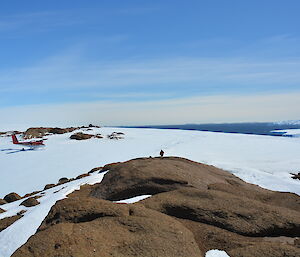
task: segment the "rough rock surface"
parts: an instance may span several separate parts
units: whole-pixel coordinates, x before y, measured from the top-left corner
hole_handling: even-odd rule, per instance
[[[20,205],[22,205],[26,207],[30,207],[38,205],[40,203],[35,199],[37,198],[31,197],[23,201]]]
[[[231,257],[300,257],[299,239],[300,235],[300,198],[297,194],[273,192],[245,182],[225,171],[206,165],[179,158],[169,157],[167,158],[145,158],[137,159],[126,162],[107,165],[100,171],[109,170],[100,184],[83,186],[80,190],[73,193],[66,199],[58,202],[54,205],[35,235],[30,238],[13,256],[119,256],[204,256],[205,252],[211,249],[225,250]],[[134,204],[116,204],[109,201],[125,199],[149,193],[154,196]]]
[[[49,214],[41,226],[38,233],[29,239],[28,242],[16,251],[13,256],[27,257],[28,256],[87,256],[101,256],[105,257],[112,256],[120,257],[125,256],[175,256],[183,256],[198,257],[202,255],[195,241],[192,233],[179,222],[163,214],[143,207],[139,205],[121,205],[98,199],[71,197],[57,203],[51,210]]]
[[[261,203],[261,202],[245,198],[240,196],[212,190],[204,190],[192,188],[185,188],[174,191],[159,194],[145,200],[144,203],[147,208],[154,209],[174,217],[187,219],[215,226],[239,234],[249,236],[300,236],[300,215],[297,211]]]
[[[0,213],[2,213],[6,211],[0,208]]]
[[[9,217],[2,219],[0,219],[0,232],[5,229],[12,224],[17,220],[22,217],[20,216],[22,215],[14,215],[16,216]]]
[[[100,187],[96,187],[92,194],[93,196],[110,200],[118,200],[125,199],[139,195],[148,194],[156,194],[173,190],[184,187],[194,187],[206,189],[209,184],[216,183],[224,183],[228,184],[231,180],[238,184],[247,184],[233,175],[227,172],[208,165],[201,164],[185,159],[174,157],[170,157],[168,158],[141,158],[122,163],[121,165],[117,164],[112,165],[107,169],[111,170],[105,175]]]
[[[9,203],[12,202],[17,201],[15,200],[20,200],[21,198],[21,196],[14,192],[13,192],[9,194],[4,197],[4,200]]]
[[[25,131],[24,136],[25,139],[37,138],[41,138],[46,135],[49,134],[62,134],[71,132],[77,129],[78,128],[73,127],[67,128],[60,128],[42,127],[36,127],[34,128],[30,128]]]
[[[0,198],[0,205],[6,204],[7,202],[3,199]]]
[[[84,140],[89,139],[95,136],[93,135],[80,132],[79,132],[77,133],[76,133],[70,136],[70,139],[80,140]]]

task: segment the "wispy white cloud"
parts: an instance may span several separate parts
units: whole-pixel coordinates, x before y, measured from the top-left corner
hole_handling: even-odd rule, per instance
[[[115,61],[99,62],[86,61],[76,52],[66,53],[60,56],[54,56],[32,66],[15,69],[0,70],[0,92],[24,91],[33,90],[42,92],[60,89],[69,90],[75,89],[80,90],[94,89],[96,90],[118,88],[126,87],[128,89],[137,87],[140,89],[146,89],[150,87],[155,90],[160,88],[164,85],[174,85],[174,90],[179,88],[192,87],[203,88],[203,92],[208,91],[210,85],[216,86],[222,91],[229,90],[231,86],[237,85],[244,86],[250,86],[257,89],[265,87],[270,89],[274,86],[281,85],[287,89],[289,85],[300,84],[300,59],[271,61],[258,59],[234,58],[173,58],[151,59],[136,59]]]
[[[10,124],[22,126],[68,126],[93,123],[104,125],[130,125],[196,123],[227,122],[271,121],[291,119],[299,119],[300,107],[300,92],[280,94],[231,95],[223,95],[200,97],[179,98],[171,100],[164,100],[144,102],[117,102],[107,101],[83,103],[60,104],[54,105],[38,105],[4,108],[0,109],[1,124],[7,128]]]

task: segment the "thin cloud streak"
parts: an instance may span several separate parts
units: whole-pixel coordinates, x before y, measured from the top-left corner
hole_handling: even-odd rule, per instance
[[[75,126],[92,123],[103,125],[135,125],[201,123],[232,122],[271,121],[276,121],[286,119],[298,119],[300,110],[300,91],[295,93],[277,94],[267,95],[269,94],[247,95],[224,95],[200,97],[181,98],[177,99],[143,102],[117,102],[107,101],[84,103],[80,103],[49,105],[41,105],[23,106],[0,109],[1,123],[6,125],[15,124],[33,126]]]
[[[252,60],[232,58],[173,58],[104,62],[88,62],[83,60],[78,56],[72,54],[52,57],[31,67],[20,68],[0,71],[0,75],[1,93],[33,90],[44,92],[59,89],[71,90],[72,89],[106,89],[127,87],[128,89],[138,86],[140,89],[149,87],[151,85],[154,89],[163,85],[175,85],[182,88],[190,84],[197,84],[197,87],[209,90],[206,86],[210,84],[215,84],[223,91],[227,89],[229,85],[258,85],[272,88],[273,85],[292,85],[300,83],[300,59],[278,61]]]

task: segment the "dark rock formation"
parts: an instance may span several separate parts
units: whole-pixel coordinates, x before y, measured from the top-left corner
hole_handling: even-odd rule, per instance
[[[4,200],[9,203],[12,202],[17,201],[15,200],[20,200],[21,198],[21,196],[14,192],[13,192],[9,194],[4,197]]]
[[[0,232],[8,227],[21,217],[21,215],[14,215],[16,216],[9,217],[2,219],[0,219]]]
[[[40,203],[35,199],[37,198],[31,197],[23,201],[20,205],[27,206],[25,207],[30,207],[38,205]]]
[[[79,140],[84,140],[89,139],[93,137],[94,137],[94,135],[86,134],[81,132],[77,132],[79,133],[76,133],[70,136],[70,139]]]
[[[100,184],[91,186],[87,185],[71,194],[68,198],[58,202],[54,205],[35,235],[30,238],[13,256],[21,257],[34,256],[121,256],[204,256],[205,252],[211,249],[217,249],[224,250],[232,257],[299,257],[300,217],[300,198],[297,194],[275,192],[247,183],[227,172],[210,166],[175,157],[163,158],[141,158],[122,163],[107,164],[100,172],[109,170]],[[116,204],[106,200],[121,200],[144,194],[152,194],[153,196],[134,204]]]
[[[193,187],[207,189],[208,184],[217,183],[222,183],[229,184],[229,181],[233,181],[237,184],[247,184],[228,172],[218,169],[214,167],[175,157],[168,157],[166,158],[143,158],[133,160],[119,164],[115,164],[105,165],[102,171],[111,170],[105,175],[100,187],[95,188],[91,195],[101,198],[111,200],[118,200],[130,198],[138,195],[149,194],[155,194],[169,191],[184,187]]]
[[[41,138],[46,135],[49,134],[62,134],[72,132],[78,128],[71,127],[69,128],[54,128],[46,127],[48,128],[43,127],[39,127],[37,128],[30,128],[25,131],[24,136],[25,139],[37,138]]]
[[[0,198],[0,205],[6,204],[7,202],[3,199]]]
[[[70,181],[68,178],[64,177],[62,178],[60,178],[58,182],[58,184],[62,184],[66,183]]]
[[[44,190],[46,190],[52,188],[56,186],[55,184],[47,184],[46,186],[45,184]]]
[[[71,197],[59,202],[53,207],[41,226],[38,233],[29,239],[27,243],[17,250],[13,255],[15,257],[40,256],[38,257],[59,256],[100,256],[104,257],[113,256],[125,257],[134,256],[187,257],[185,256],[196,257],[203,256],[198,247],[191,232],[187,229],[179,222],[161,213],[140,206],[121,205],[98,199],[92,198],[84,198],[80,199]]]
[[[79,179],[89,176],[89,174],[87,173],[83,174],[82,174],[76,177],[75,179]]]

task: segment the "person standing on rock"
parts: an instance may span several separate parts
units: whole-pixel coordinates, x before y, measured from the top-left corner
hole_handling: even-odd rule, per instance
[[[161,159],[164,155],[164,151],[162,150],[161,149],[160,153]]]

